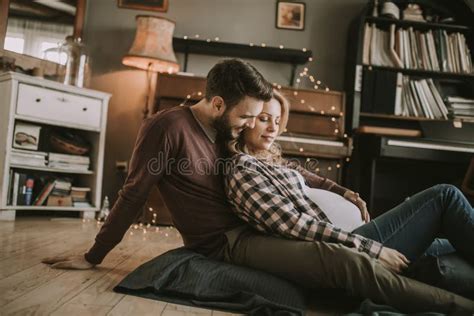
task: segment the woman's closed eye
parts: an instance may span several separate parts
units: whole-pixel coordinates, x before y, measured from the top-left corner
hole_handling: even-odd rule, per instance
[[[266,116],[261,116],[263,117],[259,117],[259,120],[262,122],[269,122],[271,120],[270,117]],[[280,120],[276,120],[275,123],[276,125],[280,125]]]

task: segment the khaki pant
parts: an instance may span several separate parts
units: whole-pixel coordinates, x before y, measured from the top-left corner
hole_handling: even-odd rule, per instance
[[[223,260],[227,262],[265,271],[294,282],[308,288],[332,288],[345,289],[349,294],[370,299],[375,302],[390,305],[404,312],[417,312],[426,311],[447,313],[457,310],[474,312],[474,302],[455,294],[396,274],[383,267],[378,261],[365,254],[338,244],[331,243],[311,242],[292,240],[265,235],[244,226],[233,230],[227,233],[228,244],[222,252]]]

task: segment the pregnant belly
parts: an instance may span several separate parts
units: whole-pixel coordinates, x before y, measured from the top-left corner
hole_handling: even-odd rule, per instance
[[[335,193],[326,190],[311,188],[306,188],[305,192],[308,197],[319,206],[333,224],[334,226],[350,232],[356,228],[364,224],[360,211],[357,206],[347,200],[343,197]]]

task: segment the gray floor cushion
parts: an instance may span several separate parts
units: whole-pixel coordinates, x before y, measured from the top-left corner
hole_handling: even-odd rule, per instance
[[[209,259],[196,253],[179,247],[155,258],[139,267],[131,273],[115,287],[113,291],[179,304],[254,315],[303,315],[306,309],[305,294],[300,288],[287,281],[266,273]]]
[[[406,315],[388,306],[378,305],[368,300],[361,302],[346,296],[342,290],[307,291],[287,281],[264,272],[209,259],[201,255],[183,248],[178,248],[161,255],[140,266],[126,277],[115,287],[113,291],[168,302],[197,307],[254,315],[304,315],[307,308],[307,301],[318,310],[325,306],[334,312],[342,314],[353,311],[351,315]],[[444,288],[468,297],[472,297],[474,285],[474,267],[456,255],[446,255],[439,258],[429,257],[424,258],[412,266],[409,274],[415,278],[430,284]],[[420,313],[419,315],[442,315],[435,313]]]

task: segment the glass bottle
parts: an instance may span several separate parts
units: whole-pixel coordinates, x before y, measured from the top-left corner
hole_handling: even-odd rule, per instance
[[[59,54],[61,62],[64,66],[64,70],[59,76],[60,82],[68,85],[72,85],[83,88],[88,78],[89,72],[88,68],[89,66],[89,57],[85,46],[82,42],[81,38],[75,38],[72,36],[67,36],[65,41],[59,48]]]
[[[98,215],[97,219],[100,221],[105,221],[110,213],[108,196],[105,196],[104,200],[102,204],[102,207]]]

